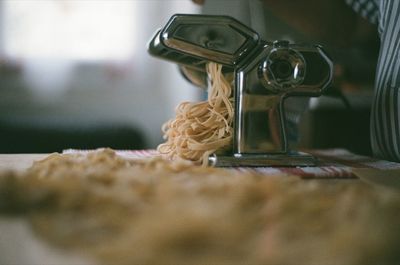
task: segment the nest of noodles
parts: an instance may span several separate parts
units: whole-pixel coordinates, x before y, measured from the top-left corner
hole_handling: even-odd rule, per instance
[[[232,142],[234,110],[233,109],[233,95],[232,90],[233,74],[224,76],[222,72],[222,65],[214,63],[208,63],[206,67],[210,82],[207,101],[194,103],[190,102],[184,102],[177,106],[175,118],[165,123],[162,128],[166,142],[158,146],[158,151],[165,156],[171,159],[179,158],[194,161],[205,166],[208,164],[208,156],[218,150],[229,148]]]

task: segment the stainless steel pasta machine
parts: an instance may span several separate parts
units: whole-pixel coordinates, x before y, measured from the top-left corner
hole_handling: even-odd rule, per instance
[[[206,83],[205,65],[210,61],[222,64],[224,72],[234,72],[234,133],[232,147],[228,152],[222,153],[217,152],[209,157],[209,164],[216,166],[311,166],[316,165],[317,160],[309,154],[290,149],[287,134],[287,125],[284,104],[287,97],[308,97],[321,96],[331,83],[333,69],[331,60],[320,45],[298,44],[292,44],[285,40],[273,42],[262,40],[255,31],[233,18],[228,16],[178,14],[171,17],[167,24],[157,32],[150,42],[148,49],[150,54],[179,64],[185,76],[193,83],[202,86]]]

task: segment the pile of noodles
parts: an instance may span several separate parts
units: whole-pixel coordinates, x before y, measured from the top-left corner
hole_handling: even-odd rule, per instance
[[[232,124],[234,115],[232,86],[233,76],[224,76],[222,73],[222,65],[214,63],[208,63],[206,67],[210,82],[208,90],[208,100],[196,103],[188,102],[184,102],[177,106],[175,119],[170,120],[163,125],[162,129],[166,142],[158,146],[158,151],[162,154],[172,159],[179,158],[190,160],[207,165],[208,156],[216,151],[230,146],[232,141],[233,129]]]

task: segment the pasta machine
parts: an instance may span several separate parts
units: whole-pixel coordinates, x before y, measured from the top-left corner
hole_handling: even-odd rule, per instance
[[[193,83],[202,86],[206,84],[205,66],[209,61],[222,64],[224,73],[230,72],[234,74],[234,131],[232,147],[228,152],[216,153],[209,156],[209,164],[215,166],[313,166],[318,162],[312,155],[294,150],[289,147],[287,131],[287,118],[285,112],[285,100],[290,97],[312,97],[319,96],[325,92],[332,81],[333,63],[321,46],[306,44],[294,44],[284,40],[272,41],[261,40],[258,33],[237,20],[228,16],[176,14],[172,16],[165,26],[156,32],[149,44],[148,50],[150,54],[177,63],[185,76]]]

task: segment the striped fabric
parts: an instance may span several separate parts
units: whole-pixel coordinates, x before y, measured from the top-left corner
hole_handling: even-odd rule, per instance
[[[371,142],[374,155],[378,157],[393,161],[400,161],[400,99],[399,95],[400,79],[400,0],[347,0],[346,1],[356,12],[365,17],[371,22],[377,24],[381,42],[381,47],[377,67],[374,97],[371,113]]]
[[[285,176],[289,175],[293,176],[297,176],[304,179],[310,179],[314,178],[319,179],[340,179],[357,178],[356,174],[352,171],[355,169],[371,169],[400,170],[400,163],[391,162],[369,157],[357,155],[343,149],[329,149],[325,150],[315,150],[311,152],[319,161],[319,165],[315,167],[245,167],[223,168],[228,171],[237,171],[245,173],[259,173],[267,177],[270,176]],[[155,149],[149,149],[145,150],[115,150],[116,154],[127,159],[144,159],[157,157],[161,155]],[[63,151],[63,154],[81,154],[86,155],[96,150],[85,150],[69,149]]]

